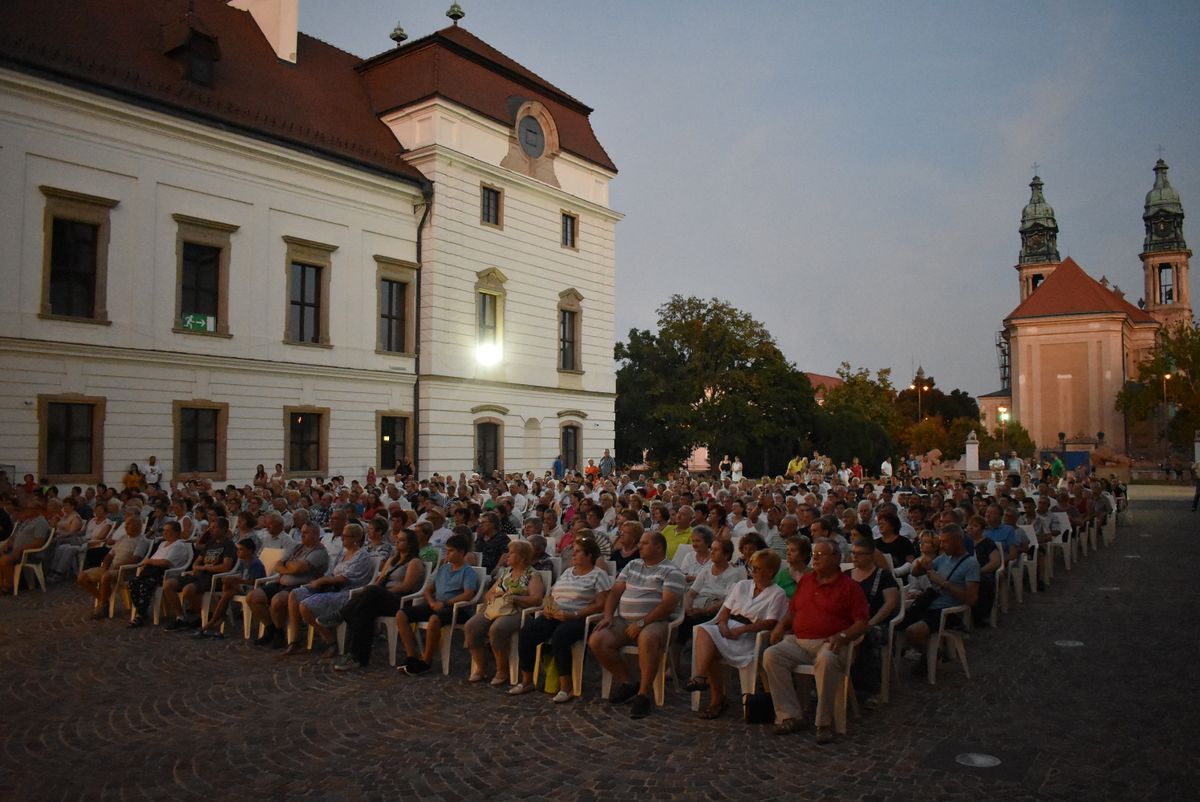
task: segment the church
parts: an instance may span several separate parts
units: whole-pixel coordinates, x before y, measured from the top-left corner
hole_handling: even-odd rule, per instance
[[[390,471],[403,456],[420,472],[545,471],[560,452],[570,467],[613,447],[615,380],[612,362],[616,212],[609,205],[609,185],[618,170],[591,128],[590,107],[466,30],[456,2],[444,28],[412,41],[398,25],[381,53],[363,59],[298,31],[299,0],[8,0],[0,5],[0,240],[7,256],[0,264],[0,463],[61,485],[117,481],[129,465],[156,455],[166,477],[245,483],[260,464],[282,463],[288,477],[363,476],[371,466]]]
[[[1192,324],[1188,274],[1190,254],[1183,235],[1184,212],[1179,194],[1168,181],[1168,165],[1160,158],[1154,166],[1154,183],[1145,200],[1143,218],[1145,236],[1140,258],[1144,275],[1144,298],[1135,304],[1126,299],[1123,292],[1104,278],[1096,280],[1071,258],[1061,259],[1057,245],[1058,226],[1053,209],[1044,197],[1042,180],[1035,174],[1030,185],[1031,196],[1022,213],[1020,228],[1021,248],[1017,266],[1020,302],[1004,319],[998,338],[1002,390],[980,397],[981,415],[990,430],[1009,420],[1020,422],[1042,450],[1064,448],[1069,444],[1105,446],[1118,453],[1132,454],[1139,449],[1123,416],[1115,407],[1116,397],[1152,349],[1162,328]]]

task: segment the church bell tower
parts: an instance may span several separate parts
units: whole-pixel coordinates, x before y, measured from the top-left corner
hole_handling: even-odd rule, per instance
[[[1061,261],[1057,247],[1058,228],[1053,209],[1044,199],[1042,179],[1035,174],[1030,184],[1031,194],[1029,201],[1022,211],[1020,229],[1021,247],[1017,269],[1019,273],[1021,302],[1025,301],[1049,275],[1057,268]]]
[[[1160,158],[1154,167],[1155,183],[1146,196],[1143,218],[1145,229],[1144,248],[1140,255],[1145,277],[1145,310],[1166,327],[1182,324],[1192,325],[1188,270],[1191,253],[1185,242],[1182,228],[1184,213],[1179,194],[1168,182],[1168,165]]]

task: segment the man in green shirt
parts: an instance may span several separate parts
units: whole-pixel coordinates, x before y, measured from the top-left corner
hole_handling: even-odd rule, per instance
[[[673,560],[676,552],[680,546],[690,547],[692,530],[691,528],[694,517],[694,511],[691,506],[683,505],[676,511],[673,524],[664,527],[661,533],[667,542],[667,559]]]

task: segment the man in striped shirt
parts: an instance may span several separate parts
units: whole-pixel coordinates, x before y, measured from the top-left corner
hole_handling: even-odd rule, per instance
[[[610,695],[610,702],[617,705],[633,700],[631,718],[641,719],[651,711],[650,693],[667,640],[669,619],[677,612],[685,589],[685,577],[675,565],[666,559],[667,541],[660,533],[645,532],[639,542],[640,559],[634,559],[622,570],[608,595],[603,616],[589,637],[589,646],[599,662],[619,683]],[[619,650],[630,643],[636,643],[639,657],[639,685],[633,685]]]

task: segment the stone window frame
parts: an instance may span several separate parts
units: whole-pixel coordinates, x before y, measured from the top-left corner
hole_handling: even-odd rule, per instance
[[[405,422],[405,457],[411,461],[413,456],[413,435],[414,427],[412,410],[381,409],[376,411],[375,422],[375,452],[377,457],[383,434],[382,422],[385,417],[394,418],[402,418]],[[376,467],[380,474],[393,471],[395,464],[389,465],[380,465]]]
[[[473,299],[474,303],[475,331],[476,347],[484,345],[481,335],[479,312],[479,295],[495,295],[496,315],[496,325],[495,344],[503,351],[505,336],[505,313],[507,294],[506,284],[508,280],[504,273],[497,268],[491,267],[477,273],[477,281],[474,288]]]
[[[583,311],[582,307],[583,297],[575,288],[568,288],[560,293],[555,318],[556,365],[559,373],[576,374],[584,374],[582,352],[582,329]],[[574,312],[574,366],[564,367],[562,359],[562,348],[563,342],[561,334],[563,312]]]
[[[331,408],[305,405],[283,407],[283,464],[288,478],[316,478],[328,476],[329,456],[329,437]],[[290,435],[291,415],[318,414],[321,418],[318,434],[320,451],[317,470],[295,471],[291,470],[291,439]]]
[[[40,307],[38,317],[44,319],[105,325],[111,325],[107,308],[107,280],[109,248],[111,237],[111,210],[119,205],[121,201],[41,184],[38,189],[45,197],[43,220],[43,263]],[[53,239],[53,223],[56,218],[97,226],[95,282],[93,301],[93,315],[89,317],[54,314],[50,303]]]
[[[497,470],[504,471],[504,454],[505,424],[502,418],[492,416],[483,416],[472,419],[472,440],[473,446],[471,458],[474,470],[482,467],[478,462],[480,444],[479,439],[479,425],[484,424],[497,424],[496,463]]]
[[[480,182],[480,211],[479,220],[481,225],[498,230],[503,230],[504,226],[504,220],[505,192],[503,188],[495,184],[486,182]],[[497,192],[496,222],[487,221],[484,217],[484,203],[485,191],[490,191]]]
[[[558,452],[562,454],[565,470],[582,470],[582,454],[585,453],[583,447],[583,436],[584,428],[581,422],[577,420],[570,419],[560,421],[559,425]],[[566,429],[575,429],[576,464],[572,466],[568,464],[567,456],[563,447],[563,437]]]
[[[225,402],[217,402],[201,399],[173,400],[172,405],[173,445],[173,460],[172,465],[173,481],[181,481],[194,476],[214,480],[225,480],[227,473],[227,443],[229,404]],[[211,472],[182,471],[181,466],[181,458],[182,454],[181,441],[182,430],[181,426],[182,412],[184,408],[193,409],[215,410],[217,414],[216,453],[216,470]]]
[[[560,222],[560,246],[562,249],[579,252],[580,217],[578,214],[562,208]],[[565,241],[566,237],[562,235],[566,233],[565,223],[569,218],[572,222],[571,227],[571,245]]]
[[[375,284],[377,299],[377,310],[375,322],[376,353],[382,355],[408,357],[415,356],[417,287],[417,263],[377,254],[373,256],[376,263],[376,275]],[[383,305],[382,280],[397,281],[406,284],[405,298],[404,351],[393,351],[385,349],[379,329],[379,324],[382,317]]]
[[[283,342],[287,345],[304,347],[333,348],[330,339],[329,312],[332,302],[330,295],[332,264],[332,254],[338,250],[338,246],[286,235],[282,237],[286,245],[285,265],[285,302]],[[319,342],[314,343],[294,339],[290,326],[290,311],[293,285],[292,274],[292,264],[301,264],[319,268],[321,295],[319,313]]]
[[[38,394],[37,399],[38,421],[38,475],[53,484],[97,484],[103,481],[104,439],[104,428],[107,399],[102,396],[87,396],[80,394]],[[49,403],[75,404],[92,406],[92,440],[91,469],[88,473],[70,474],[52,474],[48,472],[48,451],[47,447]]]
[[[229,294],[231,251],[231,234],[240,229],[238,225],[198,218],[182,214],[173,214],[172,219],[177,223],[176,246],[176,292],[175,315],[172,329],[174,333],[232,338],[229,328]],[[218,305],[216,330],[211,332],[186,329],[182,327],[183,271],[183,253],[185,243],[204,245],[218,248],[220,252],[218,268]]]

